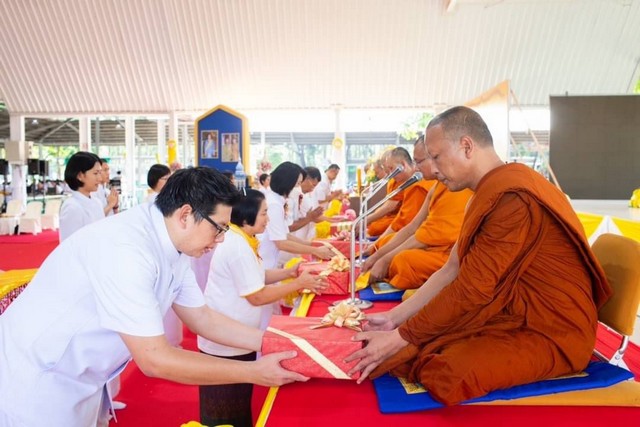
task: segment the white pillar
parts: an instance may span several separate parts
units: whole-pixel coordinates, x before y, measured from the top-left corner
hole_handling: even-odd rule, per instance
[[[30,155],[30,144],[26,143],[25,117],[21,115],[10,115],[10,130],[9,141],[5,144],[15,144],[16,150],[23,150],[24,157],[13,161],[9,160],[11,163],[11,199],[19,199],[23,201],[23,210],[26,209],[27,194],[26,187],[27,168],[26,164],[26,160]]]
[[[166,121],[163,119],[157,119],[157,154],[158,152],[157,159],[158,163],[165,164],[167,163],[166,130],[165,131]]]
[[[346,159],[346,145],[345,136],[341,129],[341,122],[340,124],[342,106],[335,106],[335,123],[334,142],[339,138],[342,142],[342,147],[336,147],[332,142],[331,155],[331,162],[337,164],[340,168],[340,172],[337,177],[333,186],[335,189],[346,189],[347,178]]]
[[[124,176],[123,177],[126,192],[126,196],[135,198],[136,194],[136,190],[135,186],[136,178],[135,174],[136,168],[135,134],[135,122],[134,117],[129,116],[125,118],[125,147],[126,155]]]
[[[91,135],[91,117],[79,117],[79,151],[91,151],[92,146]]]

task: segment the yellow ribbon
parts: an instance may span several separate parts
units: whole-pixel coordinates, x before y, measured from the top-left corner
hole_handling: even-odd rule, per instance
[[[260,244],[258,237],[248,235],[243,229],[232,223],[229,223],[229,228],[241,236],[242,236],[252,249],[257,258],[261,261],[261,258],[258,252],[259,242]]]

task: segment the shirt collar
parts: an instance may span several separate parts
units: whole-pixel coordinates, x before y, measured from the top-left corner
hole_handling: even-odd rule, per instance
[[[176,262],[180,256],[180,252],[176,248],[170,238],[164,219],[164,217],[157,206],[153,203],[143,204],[149,209],[152,225],[155,231],[159,241],[161,249],[168,261],[172,264]]]

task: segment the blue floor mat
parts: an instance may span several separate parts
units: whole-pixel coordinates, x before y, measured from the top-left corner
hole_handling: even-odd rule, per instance
[[[580,375],[571,377],[546,380],[518,386],[503,390],[497,390],[481,397],[472,399],[462,403],[486,402],[497,400],[506,400],[564,392],[569,391],[602,388],[633,378],[633,374],[625,369],[603,362],[596,361],[590,363],[584,371],[585,375]],[[410,384],[405,388],[399,379],[388,374],[373,380],[380,411],[385,414],[409,412],[439,408],[445,406],[434,399],[418,385]]]
[[[401,301],[404,290],[399,289],[395,288],[390,284],[385,282],[377,282],[372,284],[368,287],[358,292],[360,299],[372,301]]]

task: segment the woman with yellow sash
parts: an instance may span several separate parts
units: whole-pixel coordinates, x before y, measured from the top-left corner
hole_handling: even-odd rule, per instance
[[[287,269],[265,270],[258,251],[259,241],[255,235],[264,232],[268,221],[266,200],[264,194],[256,190],[248,189],[245,196],[233,207],[231,215],[230,232],[226,234],[224,242],[218,245],[213,256],[204,295],[207,304],[218,311],[249,326],[266,328],[273,311],[273,305],[287,294],[304,289],[320,294],[327,287],[326,280],[306,272],[297,277],[297,266]],[[252,384],[233,384],[229,385],[200,386],[200,410],[201,422],[206,425],[230,424],[236,427],[252,425],[251,406]],[[256,354],[245,349],[233,348],[209,341],[199,336],[198,347],[204,353],[214,356],[246,361],[255,360]],[[275,283],[293,278],[286,283]]]

